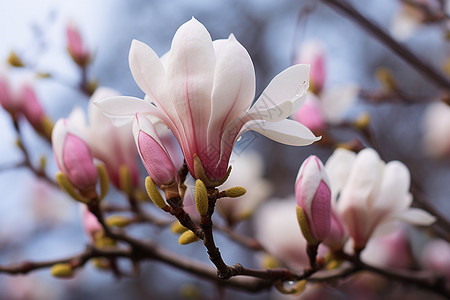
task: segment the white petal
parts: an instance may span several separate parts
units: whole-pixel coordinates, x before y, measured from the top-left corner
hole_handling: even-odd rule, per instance
[[[139,87],[146,93],[146,101],[155,103],[168,117],[178,130],[181,126],[181,121],[177,111],[167,91],[166,73],[162,62],[152,48],[143,43],[136,40],[133,40],[130,50],[129,57],[129,63],[132,74]]]
[[[163,115],[156,107],[149,103],[141,99],[133,97],[123,96],[119,96],[100,100],[93,103],[115,122],[115,124],[119,123],[130,122],[132,121],[136,113],[150,114],[160,119],[164,122],[169,122],[167,116]],[[169,126],[170,123],[166,124]]]
[[[249,122],[245,124],[241,131],[239,135],[240,135],[247,131],[252,130],[257,132],[275,141],[288,145],[296,146],[300,146],[309,145],[316,141],[320,140],[321,137],[316,137],[307,127],[303,125],[298,122],[291,120],[287,119],[279,122],[269,122],[261,120],[254,120]]]
[[[392,212],[403,210],[409,206],[409,201],[408,192],[410,185],[410,174],[408,168],[402,163],[398,161],[392,161],[387,163],[384,169],[383,176],[380,188],[380,192],[376,200],[371,204],[374,209],[384,210]]]
[[[249,111],[250,113],[255,114],[255,118],[260,114],[267,115],[265,112],[272,108],[272,113],[267,116],[263,117],[263,119],[274,122],[284,119],[295,111],[298,110],[305,100],[306,92],[309,86],[309,65],[298,64],[290,67],[280,73],[274,78],[272,80]],[[286,101],[292,105],[288,106],[283,105]],[[273,108],[278,111],[274,113]]]
[[[255,92],[255,74],[253,64],[249,55],[244,47],[237,41],[232,34],[227,40],[217,40],[213,42],[214,48],[216,55],[216,64],[212,94],[212,106],[211,117],[208,127],[208,145],[216,148],[220,147],[220,140],[221,134],[229,123],[244,112],[247,111],[253,100]]]
[[[411,224],[420,225],[430,225],[436,221],[436,218],[427,212],[421,209],[415,208],[411,208],[407,210],[399,213],[395,216],[400,220]]]
[[[350,171],[357,155],[353,152],[342,148],[337,148],[333,153],[328,159],[325,165],[326,171],[330,180],[333,201],[335,201],[337,196],[340,192],[344,186],[347,181],[350,174]]]
[[[210,35],[204,26],[193,18],[178,29],[173,39],[171,49],[168,55],[166,68],[167,82],[167,87],[179,116],[181,116],[187,141],[189,150],[193,151],[197,151],[197,144],[201,147],[206,147],[207,143],[207,131],[211,110],[211,95],[213,82],[215,63],[215,54]],[[188,155],[193,155],[193,153],[184,153]],[[205,149],[198,149],[199,152]]]
[[[338,207],[341,212],[345,211],[349,207],[357,207],[362,211],[366,212],[371,209],[368,206],[368,202],[370,198],[377,194],[382,174],[382,166],[381,161],[377,153],[372,149],[368,148],[360,151],[355,160],[346,184],[343,189],[338,203]]]
[[[359,87],[356,85],[344,85],[346,86],[332,88],[325,90],[321,96],[322,104],[322,110],[324,114],[326,119],[329,123],[334,124],[339,123],[342,119],[345,112],[347,110],[354,104],[358,96],[359,92]]]
[[[141,42],[133,39],[130,49],[129,56],[129,65],[134,79],[139,86],[145,93],[145,94],[150,96],[153,101],[160,103],[167,99],[160,99],[163,97],[167,97],[166,93],[165,70],[159,58],[152,48]]]

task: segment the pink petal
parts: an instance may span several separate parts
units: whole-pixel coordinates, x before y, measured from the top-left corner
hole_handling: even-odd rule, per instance
[[[217,60],[214,77],[214,82],[212,94],[212,109],[211,118],[208,127],[208,144],[209,152],[220,149],[220,145],[221,135],[228,124],[249,108],[253,99],[255,91],[255,76],[253,64],[249,55],[244,47],[237,41],[232,34],[227,40],[217,40],[213,42]],[[214,153],[210,154],[211,158],[215,156]]]
[[[201,157],[206,154],[207,138],[207,131],[211,110],[211,95],[213,82],[215,63],[215,54],[210,35],[204,26],[193,18],[178,29],[173,39],[171,49],[168,55],[166,73],[167,83],[167,87],[180,117],[182,115],[182,121],[186,138],[187,147],[181,142],[186,159],[191,161],[193,154],[197,153]]]

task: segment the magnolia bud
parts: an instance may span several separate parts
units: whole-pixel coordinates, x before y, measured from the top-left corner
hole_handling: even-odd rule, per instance
[[[70,278],[73,276],[74,272],[74,271],[71,265],[67,263],[60,263],[52,266],[51,270],[51,274],[55,277],[62,278]]]
[[[349,237],[347,229],[345,223],[341,217],[336,211],[335,209],[332,209],[331,216],[331,226],[330,231],[326,238],[322,242],[333,251],[341,250],[344,246]]]
[[[311,156],[305,160],[300,169],[296,181],[296,187],[295,191],[298,208],[297,213],[302,232],[310,245],[317,245],[326,238],[330,231],[331,219],[331,194],[329,180],[322,163],[316,156]]]
[[[66,29],[67,43],[67,49],[75,63],[82,67],[86,66],[89,61],[90,57],[88,50],[86,49],[78,29],[74,24],[69,24]]]
[[[133,126],[133,132],[138,151],[145,167],[149,175],[156,185],[160,187],[163,185],[169,185],[175,181],[178,181],[178,172],[173,163],[165,147],[161,141],[152,123],[145,116],[137,114],[135,118]]]
[[[82,192],[95,192],[95,188],[98,178],[97,168],[95,167],[90,149],[82,138],[78,134],[70,123],[65,119],[59,119],[55,125],[52,135],[52,142],[54,150],[54,154],[59,168],[67,177],[72,185]]]

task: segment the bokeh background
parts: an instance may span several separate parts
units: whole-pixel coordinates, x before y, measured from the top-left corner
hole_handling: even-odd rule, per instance
[[[0,0],[0,60],[5,61],[13,49],[31,70],[51,73],[53,77],[36,81],[36,91],[46,111],[53,120],[67,116],[75,105],[86,109],[88,97],[75,88],[80,79],[79,70],[67,54],[65,29],[69,23],[75,23],[95,58],[87,71],[89,78],[98,80],[100,85],[114,88],[124,95],[143,96],[133,79],[128,67],[128,50],[133,38],[149,44],[160,56],[169,50],[172,37],[178,27],[193,16],[205,25],[213,39],[226,38],[231,32],[245,46],[253,60],[256,70],[258,95],[274,76],[294,62],[302,43],[315,37],[325,45],[327,87],[354,84],[365,90],[379,90],[380,82],[373,76],[379,66],[390,68],[400,86],[420,99],[415,104],[373,104],[360,100],[346,115],[350,120],[366,110],[371,114],[370,127],[387,160],[400,159],[413,170],[413,179],[420,183],[432,205],[448,217],[450,213],[450,176],[448,159],[436,161],[426,158],[422,150],[421,118],[427,103],[439,96],[439,91],[406,63],[352,22],[318,1],[268,0],[207,0],[191,1],[142,0],[48,1],[20,0],[14,1]],[[62,193],[55,191],[24,168],[0,171],[0,265],[27,259],[42,260],[70,256],[83,250],[87,240],[81,226],[78,205]],[[89,264],[72,280],[60,280],[51,277],[48,270],[37,271],[25,276],[0,275],[0,299],[184,299],[198,295],[198,289],[204,290],[200,299],[215,299],[217,295],[211,283],[203,281],[156,262],[144,263],[140,276],[116,280],[111,273],[99,271]],[[333,150],[317,146],[297,148],[277,144],[260,136],[250,135],[238,142],[237,148],[260,152],[264,162],[264,176],[274,184],[273,197],[289,197],[294,191],[293,183],[300,164],[309,155],[314,153],[325,160]],[[437,26],[420,26],[414,34],[404,41],[421,58],[440,70],[449,52],[448,43]],[[400,7],[399,2],[391,0],[355,1],[351,4],[388,31]],[[0,109],[0,166],[10,166],[21,160],[21,154],[15,145],[15,135],[9,115]],[[135,233],[158,241],[171,250],[207,262],[206,252],[199,245],[180,246],[167,229],[139,228]],[[56,169],[51,150],[27,125],[23,124],[26,144],[36,164],[42,155],[48,156],[48,173],[54,174]],[[248,266],[258,266],[254,254],[218,235],[218,243],[227,262],[245,261]],[[271,293],[253,295],[227,290],[224,294],[227,299],[270,299]],[[334,130],[333,134],[345,142],[355,135],[353,131]],[[250,223],[240,225],[239,229],[248,234],[254,234]],[[305,6],[313,9],[306,13]]]

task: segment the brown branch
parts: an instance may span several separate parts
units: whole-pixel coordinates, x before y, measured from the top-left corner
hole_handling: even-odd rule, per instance
[[[346,16],[349,19],[361,26],[365,30],[371,34],[409,64],[420,73],[422,74],[424,78],[433,82],[438,87],[450,91],[450,81],[439,71],[422,60],[405,46],[396,41],[380,27],[372,21],[367,18],[354,8],[350,3],[345,0],[321,0],[327,5]]]

